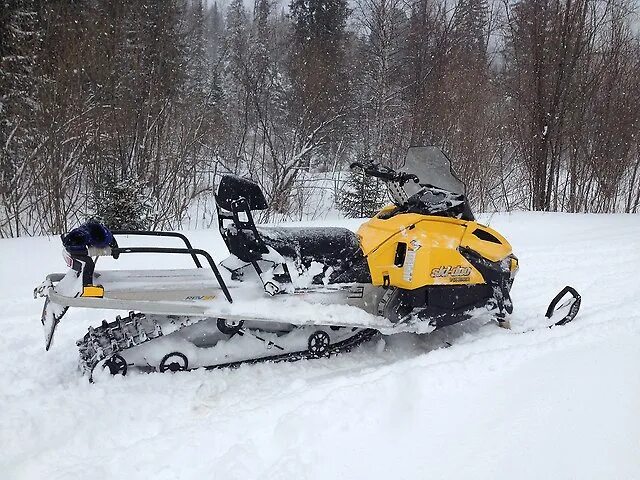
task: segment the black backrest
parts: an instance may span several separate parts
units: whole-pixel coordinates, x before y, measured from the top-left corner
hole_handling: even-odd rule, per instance
[[[221,179],[216,197],[216,201],[219,206],[225,210],[232,211],[232,204],[241,198],[245,199],[250,210],[265,210],[268,206],[262,190],[258,184],[250,180],[234,175],[224,175]]]

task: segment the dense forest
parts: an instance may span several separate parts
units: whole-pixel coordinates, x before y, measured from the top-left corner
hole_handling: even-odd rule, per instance
[[[87,0],[65,1],[3,0],[0,6],[0,237],[61,232],[108,207],[116,198],[142,206],[145,226],[176,229],[195,200],[211,197],[216,177],[228,171],[251,177],[263,187],[271,207],[262,219],[299,218],[315,197],[310,191],[319,176],[335,180],[337,204],[363,201],[361,205],[342,205],[344,211],[365,213],[381,200],[378,185],[365,185],[348,171],[349,162],[376,160],[395,167],[402,163],[408,145],[439,144],[451,158],[476,208],[483,210],[531,209],[576,212],[637,212],[640,207],[640,36],[635,2],[624,0],[293,0],[288,4],[267,0],[218,2],[197,0]]]

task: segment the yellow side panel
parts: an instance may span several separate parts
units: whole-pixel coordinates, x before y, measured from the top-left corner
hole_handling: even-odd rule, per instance
[[[385,220],[374,218],[362,225],[358,232],[364,253],[367,257],[374,285],[382,285],[387,276],[391,285],[406,289],[413,289],[428,285],[473,284],[484,283],[483,277],[457,250],[467,230],[475,228],[476,223],[441,217],[433,217],[416,214],[401,214]],[[398,243],[406,243],[406,254],[401,266],[394,265]]]

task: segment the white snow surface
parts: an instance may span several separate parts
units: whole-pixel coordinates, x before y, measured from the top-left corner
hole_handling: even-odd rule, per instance
[[[0,478],[4,480],[33,479],[334,479],[640,479],[640,216],[518,213],[481,218],[509,238],[521,265],[512,293],[515,308],[510,332],[491,324],[461,324],[423,336],[399,334],[366,344],[347,355],[287,364],[261,364],[230,370],[182,372],[174,374],[133,373],[124,377],[100,376],[94,385],[78,374],[75,340],[104,318],[111,319],[115,312],[73,309],[61,321],[53,350],[45,353],[39,316],[43,302],[31,299],[32,291],[48,273],[65,270],[59,238],[28,238],[0,240]],[[539,325],[550,298],[567,283],[583,294],[582,310],[574,322],[564,327],[519,333]],[[117,261],[101,259],[100,268],[187,268],[189,259],[142,255]],[[216,230],[189,232],[195,246],[212,251],[218,260],[228,254]],[[340,221],[339,225],[357,229],[358,221]]]

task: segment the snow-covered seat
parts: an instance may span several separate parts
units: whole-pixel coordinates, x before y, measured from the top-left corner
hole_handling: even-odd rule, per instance
[[[366,259],[361,250],[357,236],[350,229],[335,227],[289,227],[285,228],[271,227],[258,227],[257,229],[264,243],[284,257],[298,262],[308,268],[312,262],[318,262],[333,270],[329,278],[330,283],[369,283],[371,279]]]

